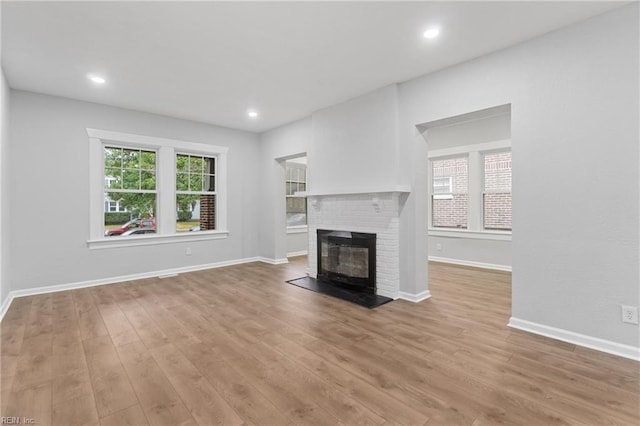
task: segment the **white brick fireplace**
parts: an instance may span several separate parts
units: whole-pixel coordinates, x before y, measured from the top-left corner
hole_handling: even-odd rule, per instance
[[[377,192],[342,194],[307,194],[308,199],[309,273],[314,279],[317,275],[317,229],[321,229],[360,232],[376,234],[376,280],[377,294],[397,299],[399,292],[400,268],[399,251],[399,243],[400,239],[399,226],[400,204],[402,191]]]

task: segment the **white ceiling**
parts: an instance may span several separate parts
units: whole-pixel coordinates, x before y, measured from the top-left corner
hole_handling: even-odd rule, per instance
[[[129,2],[2,2],[2,64],[11,87],[259,132],[302,118],[317,110],[395,82],[401,82],[517,43],[620,6],[623,3],[601,2],[306,2],[299,3]],[[432,24],[441,27],[441,36],[435,40],[424,40],[421,33]],[[98,88],[85,78],[90,71],[104,75],[108,83]],[[248,108],[260,110],[260,118],[251,121],[246,114]]]

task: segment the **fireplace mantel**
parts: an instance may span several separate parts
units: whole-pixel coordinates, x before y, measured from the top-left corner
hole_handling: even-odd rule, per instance
[[[323,191],[315,192],[317,191],[297,192],[295,194],[296,196],[317,197],[339,195],[352,195],[371,194],[394,193],[411,193],[411,187],[404,185],[391,185],[389,186],[370,188],[348,188],[329,191]]]

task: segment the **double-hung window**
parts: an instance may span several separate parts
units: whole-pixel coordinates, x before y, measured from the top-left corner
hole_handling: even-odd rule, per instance
[[[297,227],[303,227],[307,225],[307,200],[305,196],[296,195],[297,193],[306,191],[306,165],[287,161],[286,164],[286,222],[288,228]]]
[[[110,200],[109,211],[117,211],[116,207],[121,207],[130,212],[133,216],[141,218],[150,218],[155,217],[157,196],[156,177],[156,151],[127,148],[110,145],[105,145],[103,149],[104,157],[104,166],[105,198]]]
[[[453,236],[452,231],[458,236],[467,236],[480,238],[509,239],[512,226],[512,172],[511,145],[509,140],[498,141],[431,151],[429,153],[429,235]]]
[[[90,237],[88,242],[89,248],[100,248],[167,243],[191,238],[200,239],[225,238],[228,233],[226,225],[226,147],[93,129],[87,129],[90,142]],[[120,220],[126,223],[113,223],[113,217],[107,222],[105,215],[108,211],[113,211],[112,204],[127,212],[128,216],[122,215]],[[145,226],[144,233],[135,229]]]
[[[483,181],[484,185],[483,196],[483,228],[486,230],[502,230],[507,231],[512,229],[512,164],[510,151],[503,151],[501,152],[485,153],[484,158]]]
[[[431,201],[432,223],[433,227],[466,229],[468,226],[468,158],[466,157],[458,157],[432,160],[432,188]]]
[[[176,154],[176,182],[177,232],[216,230],[216,225],[216,158],[198,155],[186,154]]]

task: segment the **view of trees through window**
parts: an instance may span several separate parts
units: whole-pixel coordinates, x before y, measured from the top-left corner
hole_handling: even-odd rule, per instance
[[[104,215],[105,235],[109,236],[134,234],[133,228],[150,228],[145,230],[137,229],[135,233],[150,233],[155,232],[155,218],[157,205],[156,178],[156,152],[136,149],[106,146],[104,150],[104,200],[105,210]],[[149,219],[143,223],[131,222],[137,219]]]
[[[122,236],[156,233],[157,197],[157,155],[156,151],[110,146],[104,146],[104,226],[105,236]],[[216,230],[216,158],[189,154],[176,154],[176,185],[175,189],[176,205],[176,232],[182,232],[208,230]]]

